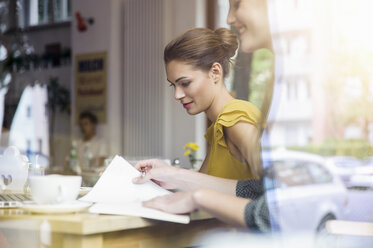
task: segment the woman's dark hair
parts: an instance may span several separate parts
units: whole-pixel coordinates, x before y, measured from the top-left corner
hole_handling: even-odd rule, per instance
[[[88,111],[82,111],[84,112],[80,113],[79,118],[79,120],[85,119],[85,118],[89,119],[91,123],[96,124],[98,123],[98,118],[97,120],[96,114],[95,116],[92,112]]]
[[[164,62],[166,65],[170,62],[174,60],[185,62],[195,67],[204,71],[209,71],[214,63],[217,62],[221,64],[224,76],[229,75],[229,66],[232,58],[234,56],[238,46],[237,36],[229,29],[223,28],[216,29],[215,31],[207,28],[193,28],[186,31],[168,43],[164,51]]]

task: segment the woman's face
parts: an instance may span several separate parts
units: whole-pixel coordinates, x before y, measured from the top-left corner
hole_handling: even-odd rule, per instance
[[[189,114],[194,115],[206,111],[211,105],[214,99],[216,88],[217,87],[213,79],[209,75],[209,73],[195,68],[193,66],[181,61],[171,61],[166,65],[166,69],[167,79],[170,83],[170,86],[174,87],[174,98],[181,103],[188,113]]]
[[[265,48],[271,49],[271,40],[267,10],[267,5],[266,0],[230,0],[230,7],[227,19],[227,23],[237,29],[239,33],[239,38],[241,42],[241,49],[245,52],[249,53],[254,51],[258,49]]]

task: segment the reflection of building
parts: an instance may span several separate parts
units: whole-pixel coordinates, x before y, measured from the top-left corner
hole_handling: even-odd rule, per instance
[[[324,13],[318,13],[320,21],[315,20],[315,13],[318,8],[318,1],[311,1],[303,0],[299,1],[288,0],[281,1],[281,5],[276,5],[275,10],[277,14],[276,19],[278,22],[273,32],[273,38],[278,62],[282,68],[279,82],[277,82],[275,94],[279,95],[276,108],[276,113],[270,115],[268,122],[270,129],[270,141],[272,146],[302,146],[314,142],[322,141],[326,137],[325,126],[325,99],[323,89],[323,85],[326,81],[325,67],[329,42],[330,32],[327,31],[331,22],[326,20],[332,12],[327,7],[328,3],[324,3],[325,10]],[[323,27],[319,22],[323,20]]]
[[[276,113],[270,116],[268,123],[270,127],[270,137],[271,145],[275,146],[306,145],[312,140],[312,121],[314,110],[312,103],[311,85],[311,59],[312,49],[311,45],[312,39],[312,21],[310,9],[311,1],[281,1],[281,5],[276,5],[276,9],[278,24],[272,31],[273,38],[277,59],[281,65],[282,69],[279,81],[275,88],[275,94],[279,95],[276,108]]]
[[[314,43],[314,37],[319,30],[315,23],[313,8],[315,4],[314,1],[304,0],[282,0],[280,1],[268,1],[271,23],[271,30],[277,63],[276,77],[280,79],[276,83],[275,89],[276,99],[267,123],[270,131],[270,146],[278,146],[307,145],[312,141],[316,140],[318,133],[314,131],[320,123],[324,122],[324,116],[315,119],[315,114],[319,113],[319,108],[322,108],[322,103],[317,101],[321,95],[319,85],[314,83],[314,80],[321,81],[313,77],[314,67],[313,55],[315,49],[322,52]],[[227,13],[223,11],[224,6],[227,10],[228,6],[226,1],[220,0],[219,5],[220,9],[219,16],[221,16],[219,25],[224,25],[225,19]],[[324,81],[324,73],[320,78]]]
[[[276,27],[272,30],[277,58],[282,68],[276,94],[280,95],[276,104],[276,113],[269,118],[271,146],[302,146],[311,143],[319,143],[328,138],[351,139],[357,139],[372,138],[371,129],[364,134],[363,116],[350,115],[348,111],[355,111],[351,106],[355,106],[357,102],[362,101],[363,95],[360,88],[359,77],[364,77],[364,71],[360,66],[351,64],[351,61],[343,61],[343,55],[348,53],[345,49],[352,49],[348,46],[359,46],[355,53],[349,60],[353,59],[357,63],[361,63],[358,57],[367,52],[362,49],[358,40],[364,40],[365,32],[360,32],[355,30],[368,30],[369,28],[359,15],[371,16],[360,9],[362,5],[370,1],[362,0],[357,3],[348,1],[324,0],[284,0],[273,8],[276,15]],[[351,66],[360,67],[354,72]],[[353,74],[352,78],[348,78],[349,73]],[[335,84],[335,88],[331,88],[330,84]]]
[[[47,87],[45,86],[35,85],[34,87],[28,86],[25,89],[22,95],[13,120],[10,133],[9,141],[9,145],[13,145],[19,148],[23,152],[39,153],[49,157],[49,129],[47,112]]]

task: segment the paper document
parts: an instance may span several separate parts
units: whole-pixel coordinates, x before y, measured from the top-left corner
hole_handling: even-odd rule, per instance
[[[190,220],[189,215],[179,215],[171,214],[148,208],[142,206],[142,202],[156,197],[168,194],[172,194],[172,192],[164,189],[152,182],[147,182],[143,184],[133,184],[132,179],[139,176],[142,174],[138,171],[122,157],[116,156],[94,186],[90,192],[78,200],[84,201],[95,202],[95,204],[89,210],[90,212],[95,213],[126,215],[137,216],[148,218],[188,224]]]

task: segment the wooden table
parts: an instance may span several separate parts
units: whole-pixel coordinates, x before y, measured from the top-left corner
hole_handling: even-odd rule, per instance
[[[209,231],[216,228],[221,228],[234,229],[202,212],[196,212],[191,215],[191,221],[188,225],[151,220],[138,217],[107,215],[100,215],[87,213],[43,215],[35,214],[31,214],[18,209],[10,209],[6,210],[0,210],[0,248],[12,247],[29,248],[36,247],[77,248],[81,247],[85,248],[118,247],[130,248],[185,247],[197,245],[199,237]]]
[[[338,235],[345,235],[364,236],[373,237],[373,223],[371,222],[348,221],[339,220],[331,220],[327,222],[326,227],[327,231],[331,234]]]

